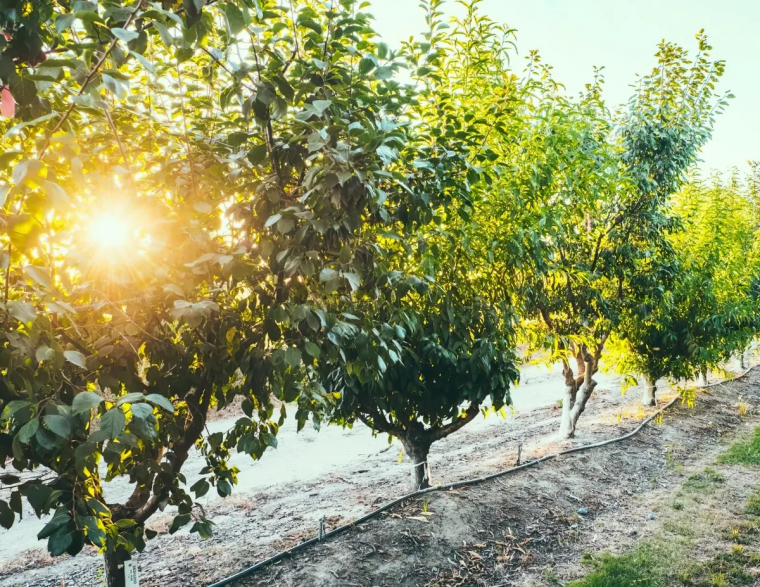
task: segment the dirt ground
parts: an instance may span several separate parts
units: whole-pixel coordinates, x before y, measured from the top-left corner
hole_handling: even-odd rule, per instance
[[[238,584],[251,586],[420,587],[536,585],[562,585],[589,572],[581,563],[584,553],[627,552],[645,539],[683,530],[698,547],[695,556],[709,557],[715,548],[714,534],[740,514],[738,509],[753,489],[760,488],[760,471],[733,466],[720,467],[727,480],[717,495],[693,509],[674,510],[670,505],[690,475],[711,465],[731,440],[760,424],[760,368],[745,378],[697,393],[695,407],[677,405],[633,439],[554,460],[487,483],[429,495],[408,502],[359,527],[275,565]],[[324,516],[328,530],[355,518],[407,491],[407,470],[394,443],[388,450],[376,446],[363,458],[317,478],[282,484],[207,505],[217,526],[215,536],[206,542],[186,533],[166,534],[171,515],[154,520],[150,525],[161,533],[138,558],[143,586],[204,586],[317,534],[316,522]],[[526,411],[508,420],[465,429],[434,446],[432,456],[434,481],[448,482],[487,474],[514,465],[518,443],[523,443],[523,459],[539,457],[572,445],[581,445],[619,435],[635,427],[650,411],[637,408],[638,390],[621,397],[618,389],[607,389],[592,400],[579,425],[579,437],[570,443],[557,442],[558,411],[552,406]],[[0,587],[87,586],[102,584],[101,564],[96,553],[53,561],[34,549],[0,567]],[[5,538],[0,535],[0,551],[6,546]]]

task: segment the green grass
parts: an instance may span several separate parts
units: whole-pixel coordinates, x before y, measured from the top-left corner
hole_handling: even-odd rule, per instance
[[[702,472],[692,474],[683,485],[683,487],[691,490],[700,491],[710,490],[714,489],[716,485],[726,482],[724,476],[717,472],[713,469],[708,467]]]
[[[605,554],[595,557],[584,555],[584,562],[593,566],[594,571],[582,579],[569,583],[567,587],[668,587],[672,586],[695,587],[740,587],[753,584],[755,578],[748,570],[758,564],[758,555],[749,555],[740,547],[734,547],[730,553],[723,553],[704,563],[690,563],[687,557],[678,565],[674,566],[658,557],[656,548],[642,546],[635,553],[619,556]]]
[[[720,463],[729,464],[760,465],[760,428],[756,428],[754,435],[739,441],[730,447],[724,454],[719,456],[718,461]]]
[[[749,498],[746,508],[746,513],[755,516],[760,516],[760,491],[755,491]]]
[[[735,526],[724,531],[725,538],[737,544],[744,545],[751,544],[757,541],[760,534],[760,524],[754,520],[743,521]]]
[[[568,587],[659,587],[666,585],[663,578],[654,569],[656,561],[652,560],[652,555],[645,549],[641,549],[635,553],[621,556],[615,556],[604,554],[596,558],[586,555],[583,563],[594,565],[595,569],[592,573],[580,580],[568,584]]]
[[[760,564],[760,555],[746,550],[744,545],[760,543],[760,490],[749,496],[745,511],[751,519],[742,521],[723,530],[722,537],[726,542],[720,541],[729,552],[723,552],[704,562],[694,562],[699,553],[694,552],[693,530],[682,513],[680,518],[663,522],[664,529],[677,534],[677,538],[658,539],[654,538],[640,544],[634,552],[618,556],[608,554],[584,555],[582,562],[592,568],[591,572],[583,578],[568,584],[569,587],[738,587],[754,585],[757,579],[752,573]],[[709,491],[725,481],[724,477],[712,469],[708,468],[691,476],[683,485],[692,489]]]

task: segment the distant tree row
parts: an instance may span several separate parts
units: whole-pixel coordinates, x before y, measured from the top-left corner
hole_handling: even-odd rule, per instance
[[[409,457],[414,488],[430,485],[429,446],[486,412],[511,404],[510,387],[519,380],[518,342],[563,368],[562,434],[570,439],[593,391],[601,360],[648,383],[644,403],[654,403],[657,380],[691,378],[744,351],[758,330],[758,182],[734,175],[686,183],[690,171],[729,95],[715,93],[724,63],[712,60],[702,32],[695,56],[668,42],[658,47],[656,68],[637,82],[630,102],[614,112],[603,102],[601,70],[581,95],[570,99],[535,52],[515,70],[514,31],[484,17],[473,0],[450,25],[443,23],[442,0],[424,0],[428,30],[394,51],[378,39],[365,6],[356,0],[185,0],[60,0],[54,3],[0,2],[0,105],[3,116],[0,163],[0,321],[0,466],[0,526],[11,528],[27,502],[39,516],[53,514],[39,535],[54,557],[92,545],[104,552],[109,586],[124,586],[122,564],[154,534],[145,524],[160,509],[177,507],[170,533],[185,526],[207,538],[214,529],[199,500],[213,488],[222,497],[231,494],[238,475],[228,461],[235,450],[261,459],[291,410],[299,426],[361,423],[401,440]],[[240,404],[241,416],[228,431],[210,433],[206,425],[210,412]],[[134,486],[125,503],[107,503],[103,484],[121,476]],[[201,479],[188,488],[183,465],[196,448],[206,459]]]

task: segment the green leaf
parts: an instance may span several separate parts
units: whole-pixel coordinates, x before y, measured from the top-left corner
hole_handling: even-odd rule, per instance
[[[69,421],[65,416],[57,415],[49,415],[42,417],[45,423],[52,433],[63,438],[69,439],[71,435],[71,427]]]
[[[371,71],[376,67],[376,60],[373,58],[367,57],[360,60],[359,65],[359,70],[361,74],[365,75]]]
[[[379,80],[387,80],[392,78],[394,73],[391,67],[384,66],[382,67],[378,67],[375,73],[375,78]]]
[[[159,394],[148,394],[145,398],[146,401],[154,405],[167,411],[167,412],[174,413],[174,407],[169,399]]]
[[[190,522],[191,518],[190,514],[182,514],[175,517],[170,526],[168,530],[169,534],[173,534],[182,527]]]
[[[139,61],[144,68],[151,73],[155,75],[156,73],[155,67],[153,65],[147,58],[139,53],[135,52],[131,52],[130,55]]]
[[[118,398],[116,402],[116,406],[120,406],[127,403],[132,403],[144,401],[146,400],[146,396],[139,392],[132,392]]]
[[[86,359],[82,352],[69,350],[64,352],[64,356],[66,360],[73,364],[82,368],[86,368]]]
[[[232,494],[232,487],[230,483],[225,479],[219,479],[217,482],[217,492],[220,497],[226,497]]]
[[[86,391],[85,392],[81,392],[75,396],[72,405],[72,409],[73,413],[78,414],[90,411],[92,409],[98,408],[103,399],[100,395],[94,392]]]
[[[28,444],[31,439],[36,433],[39,428],[39,421],[36,417],[25,424],[19,431],[17,435],[20,442],[24,444]]]
[[[100,417],[100,427],[99,431],[103,433],[109,439],[114,439],[122,433],[124,429],[126,421],[125,415],[120,408],[112,408]]]
[[[289,365],[293,368],[299,367],[301,363],[301,353],[298,348],[293,346],[288,348],[285,353],[285,359],[288,365]]]
[[[26,182],[38,178],[41,174],[47,177],[47,172],[45,166],[39,161],[33,159],[30,161],[22,161],[13,168],[13,175],[10,177],[15,185],[20,186]]]
[[[49,269],[42,267],[31,265],[24,266],[24,272],[36,283],[45,287],[50,288],[52,287],[52,281]]]
[[[311,356],[315,358],[319,358],[321,351],[319,346],[313,342],[309,341],[305,345],[305,349],[307,353]]]
[[[72,544],[74,540],[74,536],[78,531],[76,527],[72,524],[67,524],[52,534],[48,540],[48,550],[52,556],[59,556],[65,553]]]
[[[47,523],[37,535],[37,539],[40,540],[47,538],[63,527],[67,525],[71,520],[70,514],[63,510],[58,510],[51,520]]]
[[[338,272],[332,269],[325,268],[320,271],[319,277],[319,281],[325,282],[329,281],[338,277]]]
[[[8,314],[20,322],[27,324],[32,322],[36,319],[37,315],[33,305],[31,303],[18,301],[9,301],[6,306]]]
[[[52,207],[57,210],[65,210],[71,207],[71,203],[70,199],[62,187],[55,183],[50,181],[42,181],[41,184],[49,200]]]
[[[35,357],[38,362],[42,362],[53,359],[55,356],[55,351],[49,347],[45,345],[41,345],[36,349],[35,353]]]
[[[123,28],[116,27],[110,29],[111,33],[117,38],[122,41],[126,43],[133,40],[137,39],[139,37],[139,33],[123,29]]]
[[[145,419],[153,413],[153,406],[143,403],[131,405],[131,411],[134,418],[141,419]]]
[[[242,11],[231,1],[227,1],[224,7],[224,11],[227,23],[228,29],[231,35],[236,35],[245,29],[245,21]]]
[[[247,157],[250,163],[254,165],[259,165],[263,163],[267,158],[268,152],[267,148],[265,144],[261,144],[252,148],[248,152]]]
[[[105,527],[102,521],[93,516],[86,516],[79,519],[86,531],[87,539],[96,546],[101,547],[105,545],[106,537]]]
[[[196,499],[200,498],[207,494],[209,490],[210,486],[207,480],[202,478],[189,488],[196,494]]]
[[[68,13],[64,14],[57,14],[55,21],[55,28],[56,32],[60,33],[66,30],[71,27],[76,17],[74,13]]]
[[[3,410],[2,415],[0,415],[0,421],[8,420],[17,412],[22,409],[26,408],[32,405],[31,402],[24,400],[12,400],[7,404]]]
[[[6,501],[0,499],[0,526],[6,529],[10,529],[14,523],[15,517],[14,513]]]
[[[171,34],[167,28],[162,24],[156,21],[152,22],[153,27],[157,30],[164,44],[167,48],[171,47],[173,43],[173,38]]]
[[[322,116],[327,109],[332,103],[332,100],[314,100],[311,104],[314,108],[319,116]]]
[[[120,529],[129,529],[134,527],[138,524],[135,520],[131,519],[120,519],[113,524]]]

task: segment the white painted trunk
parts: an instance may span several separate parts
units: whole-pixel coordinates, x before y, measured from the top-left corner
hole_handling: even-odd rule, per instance
[[[572,411],[576,394],[573,393],[573,387],[566,385],[562,408],[560,431],[560,436],[564,439],[568,439],[574,437],[575,426],[572,420]]]
[[[416,491],[427,488],[431,486],[430,468],[428,460],[430,445],[425,442],[415,442],[411,439],[401,439],[407,456],[410,460],[411,474],[411,485],[412,491]]]
[[[656,382],[652,381],[647,378],[646,381],[642,397],[642,406],[657,406],[656,397]]]

